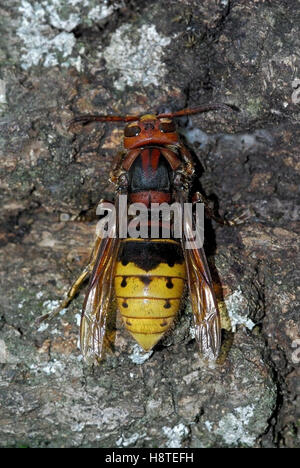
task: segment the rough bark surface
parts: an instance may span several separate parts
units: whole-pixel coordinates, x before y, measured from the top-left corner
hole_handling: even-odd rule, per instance
[[[300,91],[299,50],[299,1],[204,0],[152,1],[137,0],[97,1],[12,0],[0,3],[0,109],[1,115],[0,164],[1,182],[0,245],[1,270],[0,331],[0,446],[63,447],[299,447],[299,387],[300,337],[297,300],[299,213],[299,113]],[[83,365],[78,347],[78,323],[84,290],[64,314],[48,324],[37,327],[34,319],[55,307],[87,261],[96,223],[91,216],[100,198],[109,198],[113,193],[108,181],[110,168],[122,138],[122,125],[94,124],[70,132],[66,122],[75,115],[83,113],[137,113],[197,105],[211,101],[234,103],[241,111],[203,114],[178,121],[178,128],[199,160],[199,185],[221,214],[234,215],[250,209],[248,222],[233,228],[221,227],[207,220],[205,245],[218,291],[224,331],[222,353],[218,363],[211,367],[200,361],[191,331],[192,319],[188,301],[172,333],[148,355],[143,355],[116,319],[115,349],[97,369]]]

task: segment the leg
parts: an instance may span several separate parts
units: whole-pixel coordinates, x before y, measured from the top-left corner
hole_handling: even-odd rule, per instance
[[[62,302],[59,307],[58,307],[53,311],[51,313],[47,313],[37,318],[36,322],[39,324],[40,323],[45,320],[51,320],[60,313],[63,309],[67,308],[70,303],[74,298],[79,291],[81,287],[84,282],[90,275],[92,271],[97,258],[98,251],[101,239],[97,236],[94,247],[92,251],[88,265],[84,269],[79,276],[72,285],[67,294],[66,298]]]

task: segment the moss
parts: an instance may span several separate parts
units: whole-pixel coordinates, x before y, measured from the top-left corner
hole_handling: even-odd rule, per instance
[[[259,98],[252,98],[248,99],[246,107],[247,112],[253,116],[255,116],[255,117],[260,115],[263,109],[263,103],[261,99]]]

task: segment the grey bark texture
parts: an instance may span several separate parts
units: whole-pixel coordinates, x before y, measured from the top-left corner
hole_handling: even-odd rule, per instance
[[[97,1],[12,0],[0,3],[0,169],[1,179],[0,244],[1,271],[0,330],[0,447],[299,447],[299,368],[300,356],[299,301],[297,297],[299,230],[299,107],[300,100],[299,35],[299,1],[202,0],[154,1],[135,0]],[[113,196],[108,174],[122,139],[122,124],[92,124],[69,132],[67,123],[73,116],[84,113],[138,113],[178,109],[210,102],[226,102],[236,105],[241,112],[212,112],[178,120],[178,128],[199,161],[198,174],[202,190],[220,213],[231,217],[249,210],[248,221],[236,227],[222,227],[207,220],[205,248],[215,281],[222,315],[223,349],[217,365],[207,365],[199,358],[192,332],[192,318],[188,299],[173,331],[150,354],[143,355],[117,319],[114,349],[98,368],[84,366],[78,347],[78,327],[84,290],[64,314],[38,328],[35,318],[55,308],[86,263],[93,240],[96,221],[93,215],[99,199]]]

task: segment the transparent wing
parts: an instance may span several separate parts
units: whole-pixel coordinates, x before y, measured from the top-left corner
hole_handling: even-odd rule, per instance
[[[81,350],[85,360],[90,363],[100,360],[103,356],[107,314],[112,300],[114,272],[116,260],[119,248],[119,239],[107,238],[101,241],[97,260],[91,278],[90,284],[85,298],[82,315],[80,329],[80,342]]]
[[[95,254],[96,258],[91,276],[87,293],[85,297],[82,314],[80,329],[80,343],[81,351],[85,360],[89,363],[98,362],[103,356],[105,338],[107,314],[110,307],[113,294],[113,286],[115,266],[118,254],[120,241],[116,236],[116,218],[115,218],[106,237],[102,238],[98,244],[96,253]]]
[[[213,287],[211,276],[203,247],[198,248],[192,236],[192,218],[186,217],[184,229],[186,239],[188,239],[189,243],[192,248],[186,249],[183,244],[185,255],[189,289],[194,319],[195,329],[195,337],[200,349],[201,354],[210,359],[216,359],[219,353],[221,341],[220,319],[217,302]]]

